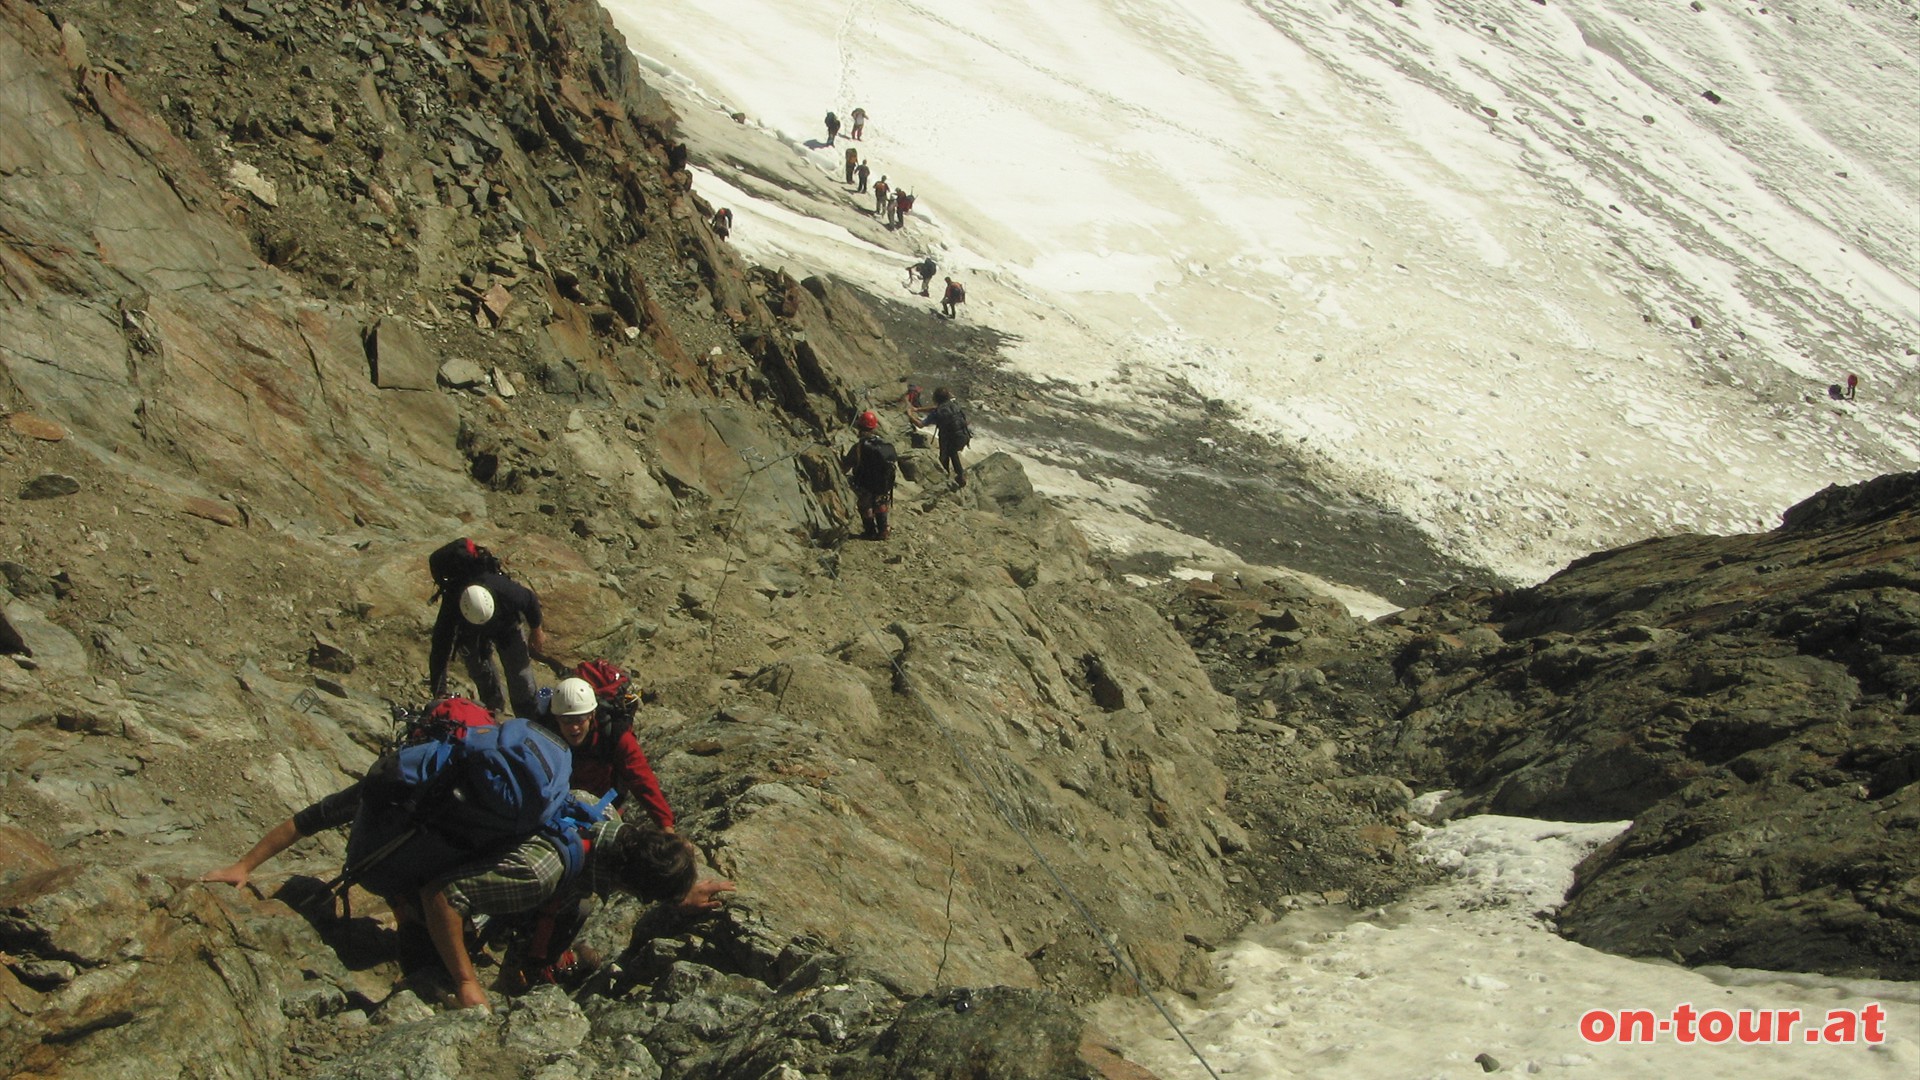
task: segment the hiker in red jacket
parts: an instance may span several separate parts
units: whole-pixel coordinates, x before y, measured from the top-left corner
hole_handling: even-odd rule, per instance
[[[604,704],[589,680],[576,676],[560,680],[548,698],[540,722],[558,733],[572,751],[571,788],[597,796],[616,789],[623,810],[628,799],[637,800],[663,832],[674,831],[674,816],[648,760],[632,730],[631,720],[617,721],[613,704]],[[596,665],[613,670],[624,687],[626,676],[602,661],[588,661],[581,669]]]
[[[957,318],[957,306],[966,301],[964,286],[947,276],[941,306],[942,314],[949,318]]]

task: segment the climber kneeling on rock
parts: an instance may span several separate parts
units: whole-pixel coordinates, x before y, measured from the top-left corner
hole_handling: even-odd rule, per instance
[[[519,984],[559,980],[585,966],[568,948],[584,921],[589,898],[620,890],[650,901],[678,901],[683,910],[696,913],[717,909],[732,882],[697,879],[694,848],[651,822],[623,823],[610,812],[611,797],[593,804],[567,790],[571,760],[566,744],[546,729],[520,718],[497,725],[488,711],[465,699],[447,699],[416,715],[395,711],[413,724],[401,747],[381,757],[364,779],[315,803],[270,830],[241,859],[200,878],[244,887],[258,867],[305,836],[352,822],[345,869],[329,886],[342,896],[355,884],[389,901],[405,937],[422,927],[454,983],[453,1003],[462,1008],[487,1005],[462,933],[464,919],[540,913],[535,937],[514,980]]]
[[[480,985],[464,939],[463,921],[480,915],[503,917],[538,912],[549,906],[579,908],[587,899],[622,891],[651,902],[678,901],[682,908],[696,913],[720,908],[723,894],[735,888],[729,880],[697,879],[694,848],[688,841],[650,825],[606,821],[588,833],[589,849],[579,874],[568,876],[562,854],[541,837],[531,838],[494,860],[469,865],[423,888],[420,893],[425,922],[439,956],[454,984],[452,1003],[460,1008],[487,1006],[488,998]],[[532,983],[542,981],[542,974],[561,975],[569,967],[566,947],[585,920],[574,919],[564,941],[543,942],[545,955],[559,955],[542,968],[529,960],[521,977]]]

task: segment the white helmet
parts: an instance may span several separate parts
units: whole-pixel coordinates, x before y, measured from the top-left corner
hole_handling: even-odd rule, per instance
[[[599,706],[594,690],[586,680],[576,677],[563,678],[556,686],[549,704],[549,712],[555,716],[576,716],[592,712]]]
[[[460,597],[460,612],[467,622],[476,625],[484,624],[491,620],[496,610],[495,601],[491,592],[481,585],[475,584],[465,588]]]

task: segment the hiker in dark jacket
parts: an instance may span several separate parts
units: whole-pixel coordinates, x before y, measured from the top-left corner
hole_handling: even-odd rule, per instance
[[[936,388],[934,396],[935,404],[930,407],[908,404],[908,417],[916,427],[934,426],[938,434],[940,466],[954,477],[956,488],[966,485],[965,471],[958,454],[970,443],[971,432],[964,410],[947,387]]]
[[[834,112],[830,111],[825,114],[824,121],[827,133],[826,146],[833,146],[841,125],[840,121]]]
[[[485,573],[462,588],[445,590],[432,633],[429,662],[430,693],[437,699],[447,694],[448,665],[455,650],[460,651],[480,702],[497,713],[511,705],[513,716],[532,718],[538,712],[537,688],[532,667],[533,656],[547,657],[540,604],[535,593],[499,572]]]
[[[889,521],[896,469],[894,447],[878,435],[878,417],[873,411],[865,411],[857,419],[855,424],[861,435],[843,458],[843,468],[848,475],[865,528],[864,535],[867,539],[884,540],[890,537]]]
[[[929,296],[929,285],[931,277],[937,272],[937,264],[931,256],[927,256],[917,263],[911,264],[907,267],[907,287],[911,290],[917,278],[918,280],[920,296]]]

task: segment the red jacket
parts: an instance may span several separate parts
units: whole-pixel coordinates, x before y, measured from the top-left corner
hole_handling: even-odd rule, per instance
[[[600,795],[611,789],[618,789],[623,805],[630,798],[638,799],[661,829],[671,830],[674,826],[674,817],[647,759],[631,729],[610,741],[602,728],[597,725],[585,741],[572,752],[574,762],[570,783],[574,789]]]

